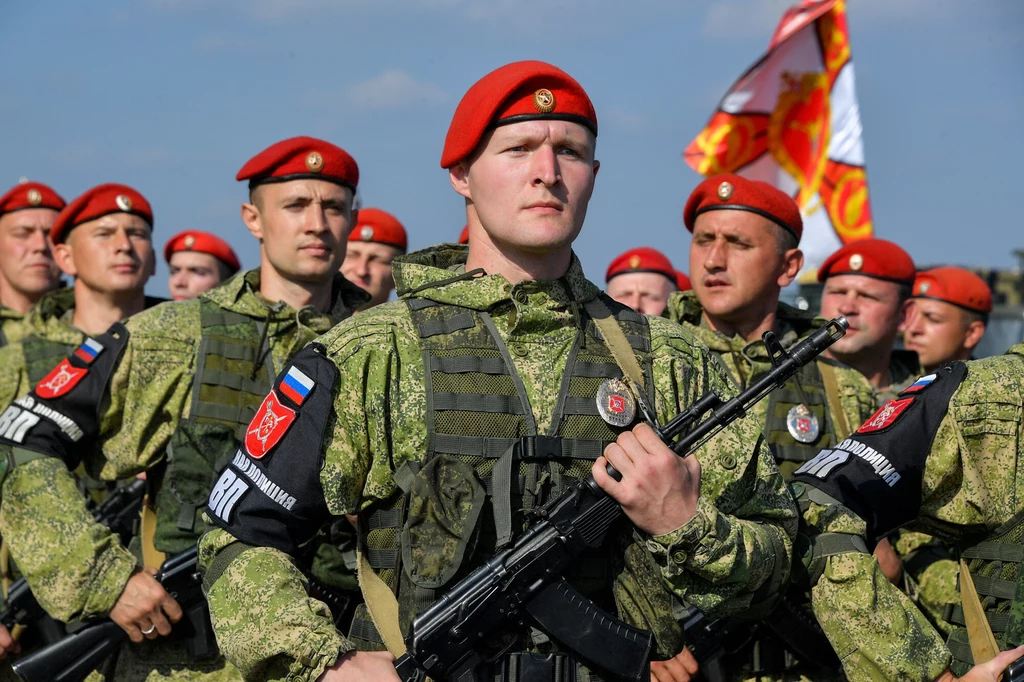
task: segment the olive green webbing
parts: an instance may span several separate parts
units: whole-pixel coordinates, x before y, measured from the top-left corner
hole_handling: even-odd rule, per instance
[[[836,443],[850,436],[852,431],[842,404],[835,367],[831,362],[819,360],[815,363],[822,379],[827,399],[827,404],[832,407],[831,411],[836,417],[835,432]]]
[[[22,341],[22,347],[25,360],[25,367],[29,385],[33,387],[40,381],[63,360],[69,356],[75,349],[76,345],[53,341],[35,335],[31,335]]]

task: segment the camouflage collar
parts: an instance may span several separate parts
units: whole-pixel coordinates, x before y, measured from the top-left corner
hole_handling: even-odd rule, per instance
[[[0,305],[0,320],[19,320],[24,319],[25,315],[7,307]]]
[[[585,277],[579,259],[573,253],[568,271],[557,280],[542,281],[528,280],[513,286],[502,275],[468,274],[464,271],[469,248],[463,245],[444,244],[397,257],[393,264],[393,274],[399,296],[404,297],[412,295],[441,303],[477,310],[489,310],[502,303],[510,301],[514,291],[524,291],[529,295],[531,303],[555,310],[567,309],[575,303],[584,303],[597,297],[599,289]]]
[[[297,318],[304,324],[318,330],[327,329],[350,316],[356,308],[368,302],[370,298],[366,292],[344,278],[340,273],[335,275],[332,284],[332,308],[325,314],[308,305],[298,312],[282,301],[271,301],[260,293],[260,267],[251,270],[240,272],[216,287],[199,296],[211,301],[228,310],[259,319],[274,321],[285,321]]]
[[[82,336],[81,332],[72,327],[70,320],[75,306],[74,291],[73,287],[64,287],[44,294],[36,304],[25,317],[27,324],[34,334],[52,341],[73,344],[81,343]]]
[[[731,338],[720,332],[711,329],[703,315],[703,309],[693,290],[682,292],[675,292],[670,297],[665,316],[681,323],[688,323],[695,336],[712,350],[718,352],[738,352],[753,360],[768,360],[767,350],[761,340],[748,342],[738,335]],[[783,346],[788,348],[824,324],[826,320],[779,301],[776,316],[779,339]]]

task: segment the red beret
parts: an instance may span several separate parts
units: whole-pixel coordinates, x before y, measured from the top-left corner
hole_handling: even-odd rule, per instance
[[[14,187],[0,198],[0,215],[22,209],[47,208],[60,211],[67,205],[64,199],[48,186],[37,182],[24,182]]]
[[[172,255],[177,252],[188,251],[208,254],[214,256],[231,268],[233,273],[241,270],[241,265],[234,251],[226,241],[210,233],[196,230],[186,230],[172,237],[166,244],[164,250],[165,261],[169,263]]]
[[[467,224],[462,230],[459,237],[458,242],[460,244],[468,244],[469,240],[469,229]]]
[[[662,275],[676,283],[676,272],[668,258],[660,252],[652,248],[640,247],[629,250],[615,258],[609,266],[606,272],[606,282],[619,275],[635,272],[648,272]]]
[[[842,274],[852,274],[901,283],[910,284],[914,281],[916,270],[911,256],[897,245],[886,240],[872,238],[849,242],[830,256],[823,262],[818,271],[818,280],[823,282],[830,276]]]
[[[974,312],[989,313],[992,309],[992,292],[984,280],[976,274],[966,269],[955,267],[938,267],[917,274],[913,288],[912,297],[943,301]]]
[[[677,270],[676,273],[676,279],[677,287],[679,291],[687,291],[692,289],[692,284],[690,279],[687,274]]]
[[[696,217],[705,212],[715,210],[743,210],[763,216],[794,235],[799,242],[802,235],[803,225],[798,206],[790,196],[765,182],[750,180],[734,174],[722,174],[707,178],[697,186],[688,199],[683,214],[683,221],[688,230],[693,233]]]
[[[392,215],[380,209],[367,207],[359,209],[357,226],[350,232],[349,241],[358,242],[374,242],[394,246],[404,251],[407,249],[407,234],[402,224]]]
[[[440,164],[442,168],[451,168],[473,152],[486,132],[493,127],[527,120],[544,119],[566,120],[583,125],[597,135],[597,117],[592,103],[580,84],[565,72],[552,65],[539,61],[522,61],[509,64],[492,71],[474,84],[463,97],[455,112],[446,137]]]
[[[114,213],[128,213],[140,216],[153,226],[153,214],[150,205],[144,196],[134,189],[125,185],[108,183],[92,188],[75,199],[60,212],[51,229],[50,236],[53,243],[61,243],[71,229],[83,223]]]
[[[293,137],[272,145],[249,160],[236,175],[236,181],[249,180],[250,188],[266,183],[282,182],[298,179],[318,179],[332,182],[354,189],[358,186],[359,172],[356,161],[344,150],[328,142],[310,137]]]

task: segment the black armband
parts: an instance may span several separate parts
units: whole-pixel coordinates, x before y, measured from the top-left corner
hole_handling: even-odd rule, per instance
[[[212,521],[248,545],[273,547],[290,554],[296,554],[299,547],[312,538],[329,517],[320,482],[324,436],[333,411],[333,395],[339,372],[332,362],[326,359],[323,345],[313,343],[302,350],[286,368],[246,429],[243,444],[214,485],[209,496],[207,511]]]
[[[62,361],[27,394],[11,403],[0,416],[0,443],[59,458],[72,470],[79,465],[86,451],[94,445],[99,433],[100,404],[129,339],[129,332],[121,323],[115,323],[104,335],[88,338],[69,357]]]

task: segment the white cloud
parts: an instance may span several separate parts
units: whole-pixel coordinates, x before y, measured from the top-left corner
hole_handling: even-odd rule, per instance
[[[318,92],[313,95],[314,105],[319,106],[324,105],[344,111],[380,111],[437,105],[447,100],[448,95],[441,87],[433,83],[417,81],[412,75],[402,69],[389,69],[368,80],[347,86],[339,93]]]

